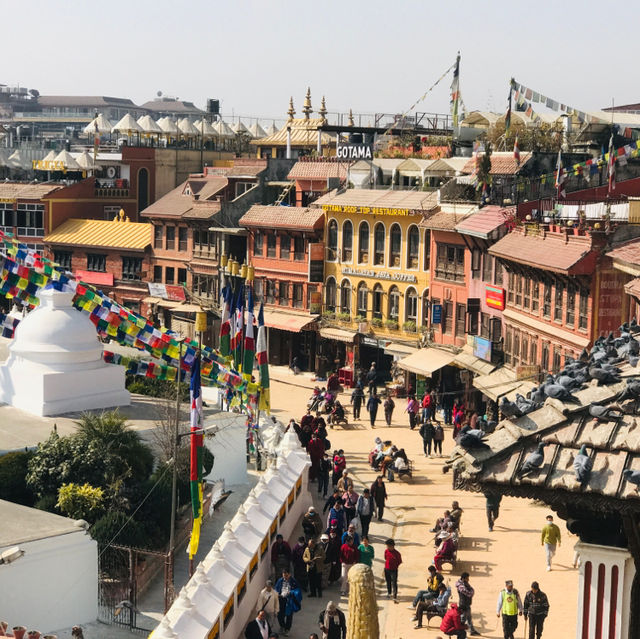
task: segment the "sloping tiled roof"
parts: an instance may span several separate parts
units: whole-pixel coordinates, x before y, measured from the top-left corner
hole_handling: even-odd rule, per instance
[[[586,269],[586,258],[593,255],[590,237],[582,236],[566,236],[562,233],[548,233],[544,235],[525,235],[521,230],[516,229],[501,239],[489,248],[489,253],[497,257],[543,269],[567,274],[582,272],[581,261]]]
[[[49,183],[38,184],[6,182],[0,182],[0,199],[31,199],[36,200],[44,197],[50,193],[61,188],[61,185]]]
[[[625,284],[624,289],[627,294],[635,297],[640,299],[640,277],[638,277],[633,279]]]
[[[196,203],[208,202],[219,195],[228,186],[228,178],[219,176],[204,178],[190,178],[142,211],[140,216],[147,217],[185,217],[194,207]],[[186,185],[190,187],[191,195],[184,194]],[[198,200],[194,199],[194,194],[198,196]],[[195,217],[201,217],[197,213]],[[219,210],[219,206],[214,209]]]
[[[319,118],[297,118],[299,119],[288,120],[280,130],[273,134],[266,137],[251,141],[250,144],[258,146],[286,146],[287,142],[287,128],[290,127],[291,131],[291,146],[308,146],[317,144],[317,130],[326,122]],[[322,145],[329,145],[334,143],[335,138],[326,133],[321,134]]]
[[[419,223],[420,227],[433,230],[454,231],[459,223],[468,218],[470,214],[468,213],[456,213],[444,211],[439,211],[425,218]]]
[[[291,207],[275,206],[253,205],[238,222],[242,226],[253,228],[274,228],[296,230],[314,230],[322,228],[323,223],[324,213],[321,209],[312,209],[305,207]]]
[[[322,196],[313,202],[313,207],[320,207],[324,205],[332,205],[387,208],[398,209],[408,209],[416,211],[430,211],[437,208],[437,194],[433,192],[397,190],[353,189],[348,189],[342,192],[332,191]]]
[[[347,174],[347,164],[343,162],[342,163],[331,161],[298,161],[291,169],[287,177],[289,180],[300,179],[320,179],[325,180],[331,178],[337,178],[344,179]]]
[[[470,216],[456,226],[456,231],[463,234],[488,239],[490,235],[496,231],[505,224],[507,217],[515,213],[515,207],[506,208],[491,205],[485,207],[478,212]]]
[[[261,164],[245,164],[237,166],[235,165],[231,167],[206,167],[206,173],[208,176],[217,175],[231,178],[256,177],[266,169],[266,165],[259,163]]]
[[[520,162],[518,166],[512,152],[494,152],[491,156],[491,167],[490,174],[495,175],[509,175],[517,173],[532,157],[531,152],[522,152],[520,155]],[[470,158],[463,168],[463,173],[473,173],[475,170],[475,158]],[[479,156],[483,157],[484,153]]]
[[[640,266],[640,239],[634,239],[622,244],[608,252],[608,256],[617,261]]]
[[[87,106],[91,107],[112,106],[121,106],[134,108],[138,108],[131,99],[105,96],[39,96],[38,103],[41,106]]]
[[[134,223],[123,221],[90,220],[82,219],[69,219],[44,238],[43,242],[49,244],[59,244],[79,246],[95,246],[136,250],[143,250],[151,244],[153,225],[148,223]]]

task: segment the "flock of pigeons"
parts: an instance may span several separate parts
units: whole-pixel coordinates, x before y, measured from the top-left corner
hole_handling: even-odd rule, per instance
[[[601,337],[596,340],[590,352],[585,349],[577,360],[567,358],[564,369],[555,375],[548,375],[542,384],[532,389],[528,397],[516,393],[515,402],[503,397],[499,405],[499,409],[503,417],[516,419],[540,408],[549,397],[567,403],[582,404],[573,393],[596,380],[598,386],[622,382],[620,365],[626,362],[635,369],[640,359],[640,342],[635,336],[640,335],[640,325],[634,320],[619,327],[620,336],[615,338],[612,332],[606,337]],[[589,414],[595,421],[604,422],[619,419],[625,410],[618,404],[627,400],[640,401],[640,369],[637,377],[627,379],[626,386],[617,397],[617,404],[603,405],[592,402],[588,408]],[[573,467],[576,479],[583,488],[588,483],[593,466],[593,459],[588,453],[586,445],[582,445],[574,460]],[[478,429],[472,429],[467,425],[461,429],[457,444],[466,449],[488,448],[485,441],[486,433]],[[533,452],[528,454],[518,474],[525,477],[540,470],[544,463],[545,442],[540,441]],[[636,486],[636,491],[640,491],[640,471],[627,469],[622,472],[626,480]]]

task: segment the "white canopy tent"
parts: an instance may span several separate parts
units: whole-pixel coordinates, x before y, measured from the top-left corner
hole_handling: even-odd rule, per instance
[[[132,133],[138,133],[142,132],[142,128],[128,112],[117,124],[112,127],[111,131],[125,133],[129,135]]]
[[[195,137],[199,135],[199,131],[194,126],[187,118],[182,118],[178,123],[178,128],[181,134],[190,137]]]
[[[84,133],[89,134],[94,134],[96,131],[96,123],[97,125],[97,132],[100,134],[110,133],[112,131],[113,127],[110,121],[108,120],[100,113],[97,117],[92,120],[84,129]]]
[[[178,128],[174,120],[173,120],[167,116],[157,121],[158,126],[161,128],[162,132],[168,135],[178,135]]]
[[[249,133],[249,131],[245,125],[239,120],[238,122],[233,125],[231,127],[233,131],[237,134],[245,134]]]
[[[137,121],[137,123],[141,128],[144,133],[161,134],[163,131],[153,119],[150,115],[145,115],[140,117]]]
[[[94,163],[93,155],[86,150],[81,153],[75,157],[76,162],[83,170],[88,171],[96,170],[102,168]]]
[[[217,134],[216,130],[213,127],[207,120],[199,120],[193,123],[194,128],[198,131],[198,135],[205,137],[215,137]]]
[[[254,138],[259,139],[267,136],[266,131],[262,128],[258,122],[257,122],[249,127],[248,131],[250,135]]]
[[[224,121],[220,120],[214,127],[217,133],[221,137],[235,137],[235,133]]]
[[[82,169],[78,162],[74,158],[67,150],[63,150],[55,157],[54,161],[62,163],[62,166],[68,171],[81,171]]]

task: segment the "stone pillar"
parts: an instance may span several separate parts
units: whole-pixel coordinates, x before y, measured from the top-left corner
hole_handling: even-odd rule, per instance
[[[356,564],[348,572],[349,592],[347,630],[346,639],[379,639],[378,605],[376,599],[375,584],[372,569],[364,564]]]
[[[580,557],[580,572],[578,594],[578,610],[576,632],[576,639],[628,639],[631,587],[635,573],[634,562],[629,552],[625,549],[578,542],[574,548]]]

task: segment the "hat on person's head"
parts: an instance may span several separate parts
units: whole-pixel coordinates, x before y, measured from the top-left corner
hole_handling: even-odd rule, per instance
[[[320,536],[320,540],[323,541],[327,541],[329,540],[329,536],[325,533],[324,533]]]
[[[315,507],[313,506],[309,506],[308,511],[309,513],[314,512],[315,512]]]
[[[506,580],[505,583],[506,586],[511,586],[513,585],[513,581],[511,580]]]
[[[451,537],[451,535],[449,532],[442,530],[438,535],[438,539],[447,539]]]

